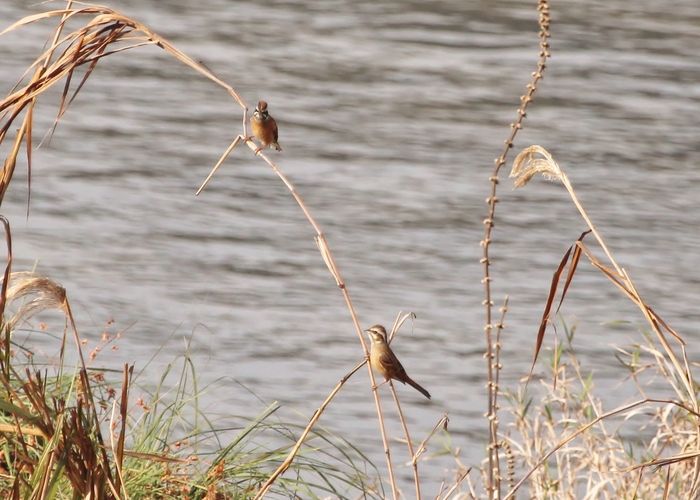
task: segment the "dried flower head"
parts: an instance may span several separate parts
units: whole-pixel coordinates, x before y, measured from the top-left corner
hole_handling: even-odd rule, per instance
[[[514,185],[514,189],[524,186],[537,173],[541,173],[548,180],[557,179],[564,183],[565,177],[559,166],[545,149],[538,145],[534,145],[525,149],[515,158],[511,172],[509,177],[515,178]],[[539,154],[545,158],[536,158],[535,154]]]
[[[26,321],[36,314],[49,309],[55,309],[64,313],[68,314],[65,288],[54,281],[46,277],[30,272],[11,273],[9,286],[6,294],[8,303],[34,295],[33,299],[22,304],[16,312],[8,322],[11,327],[22,321]]]

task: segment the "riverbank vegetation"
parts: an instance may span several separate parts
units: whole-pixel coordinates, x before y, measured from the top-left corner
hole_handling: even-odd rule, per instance
[[[101,346],[87,346],[72,316],[68,291],[49,278],[30,272],[12,273],[11,229],[7,220],[0,215],[6,237],[7,257],[0,294],[1,333],[0,350],[0,492],[6,498],[174,499],[313,498],[422,498],[420,464],[433,437],[448,433],[447,416],[438,416],[432,433],[412,439],[392,385],[393,400],[402,423],[415,491],[399,491],[380,399],[374,390],[374,402],[386,458],[385,479],[348,437],[332,435],[318,424],[324,411],[349,378],[367,363],[352,367],[303,428],[278,421],[274,404],[256,417],[242,416],[240,426],[221,429],[200,409],[197,370],[186,353],[170,365],[157,384],[138,385],[138,366],[125,365],[120,373],[99,368],[99,363],[120,340],[106,330]],[[538,64],[517,112],[517,117],[489,179],[483,250],[488,437],[485,461],[474,468],[461,465],[456,449],[449,465],[454,473],[434,497],[508,499],[518,494],[538,498],[696,498],[700,491],[697,387],[683,339],[641,298],[626,270],[620,267],[586,213],[563,170],[543,147],[529,147],[512,162],[516,187],[523,187],[538,173],[564,184],[588,229],[553,267],[554,276],[538,336],[533,340],[534,358],[549,365],[549,375],[537,380],[526,378],[518,388],[501,387],[499,377],[508,302],[491,297],[490,248],[500,175],[549,59],[549,5],[538,1],[540,49]],[[57,116],[59,121],[99,62],[110,55],[147,45],[156,46],[227,91],[242,108],[242,130],[214,168],[214,172],[238,144],[257,149],[248,136],[248,107],[231,85],[140,23],[108,8],[68,2],[66,8],[29,16],[8,27],[1,35],[37,23],[53,23],[46,49],[0,103],[0,143],[6,157],[0,180],[0,204],[18,163],[30,166],[33,143],[33,109],[51,87],[63,88]],[[557,312],[582,261],[589,263],[638,306],[645,321],[638,344],[619,349],[618,358],[638,398],[613,409],[606,409],[594,378],[577,357],[573,325],[563,324],[564,340],[546,341],[545,334],[557,320]],[[369,351],[348,291],[323,232],[291,182],[263,153],[254,158],[265,162],[285,184],[314,229],[319,251],[348,306],[365,357]],[[66,322],[54,357],[41,358],[19,339],[40,312],[58,311]],[[666,398],[646,397],[649,384],[666,389]],[[132,397],[135,386],[151,395],[148,400]],[[410,316],[398,317],[394,331]],[[501,408],[505,396],[509,410]]]

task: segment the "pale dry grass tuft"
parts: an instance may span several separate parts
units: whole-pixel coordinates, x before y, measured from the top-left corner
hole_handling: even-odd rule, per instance
[[[525,149],[515,158],[509,178],[514,178],[514,190],[527,184],[534,175],[538,173],[542,174],[547,180],[559,180],[565,183],[565,177],[559,166],[545,149],[538,145],[534,145]],[[545,158],[536,158],[538,154]]]
[[[37,314],[45,311],[54,309],[68,315],[65,289],[61,285],[47,277],[31,272],[19,272],[11,274],[10,281],[7,291],[7,302],[9,303],[35,295],[32,299],[22,304],[17,310],[6,322],[6,328],[12,328],[16,325],[27,321]]]
[[[605,395],[605,389],[596,388],[592,373],[585,373],[570,343],[574,336],[570,334],[566,345],[553,348],[552,380],[542,379],[542,398],[534,404],[524,399],[522,393],[509,395],[514,404],[511,410],[516,419],[511,425],[513,433],[510,439],[518,465],[528,471],[527,482],[531,499],[611,499],[694,498],[694,455],[688,450],[695,450],[696,434],[692,411],[675,401],[644,398],[647,384],[664,380],[673,384],[672,375],[664,369],[663,353],[654,347],[649,336],[649,345],[640,347],[633,352],[621,350],[621,361],[632,370],[631,378],[643,398],[606,413],[601,395]],[[645,358],[646,363],[640,363],[640,357]]]

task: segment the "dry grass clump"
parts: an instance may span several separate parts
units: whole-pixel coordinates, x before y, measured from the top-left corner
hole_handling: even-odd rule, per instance
[[[675,401],[643,398],[609,411],[604,409],[605,389],[597,388],[592,372],[585,372],[573,348],[574,329],[566,330],[566,340],[550,350],[551,378],[540,379],[542,396],[537,402],[523,399],[523,392],[509,395],[514,421],[511,425],[512,435],[510,439],[518,465],[529,473],[527,484],[531,498],[546,499],[694,498],[694,462],[686,452],[696,448],[695,424],[692,412]],[[651,371],[664,380],[668,375],[654,357],[664,355],[650,344],[633,352],[621,351],[626,359],[622,359],[630,370],[630,380],[635,380],[642,396],[644,392],[639,378],[652,379]],[[642,366],[641,351],[652,357]]]
[[[167,366],[155,388],[151,379],[145,388],[134,383],[133,366],[125,366],[121,379],[113,380],[115,371],[96,368],[79,368],[67,374],[65,360],[39,368],[37,356],[24,347],[17,347],[13,339],[9,363],[2,361],[0,375],[0,498],[53,499],[215,499],[252,498],[259,488],[295,445],[295,436],[302,428],[273,419],[279,405],[271,405],[258,416],[237,418],[243,425],[233,428],[217,428],[206,411],[199,406],[199,397],[211,388],[197,388],[197,374],[188,355],[183,357],[179,374],[176,362]],[[373,467],[367,458],[349,443],[323,429],[313,429],[296,462],[289,467],[294,473],[278,481],[270,492],[282,496],[299,495],[305,498],[382,498],[383,490],[366,472]],[[22,273],[13,277],[12,290],[34,290],[34,300],[52,302],[41,295],[59,289],[65,299],[65,291],[56,283],[32,273]],[[115,338],[103,333],[103,340],[91,352],[91,365],[95,365],[96,359]],[[141,393],[152,391],[148,399],[129,397],[135,388]],[[173,376],[178,378],[173,386],[164,385]],[[10,320],[19,325],[17,314]],[[20,360],[26,353],[30,361]],[[39,282],[51,284],[38,288]],[[26,300],[33,296],[21,293]],[[64,342],[61,359],[67,347]]]

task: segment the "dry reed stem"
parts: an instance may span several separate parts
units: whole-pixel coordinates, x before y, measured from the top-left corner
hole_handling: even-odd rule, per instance
[[[7,261],[3,276],[2,283],[0,287],[0,318],[4,318],[7,302],[7,293],[8,283],[10,279],[12,260],[12,240],[9,222],[4,216],[0,215],[0,221],[3,225],[5,231],[7,254]],[[10,352],[11,330],[3,324],[2,327],[4,334],[3,340],[5,349],[3,355],[3,365],[5,378],[9,380],[10,374]]]
[[[488,216],[483,222],[485,226],[485,234],[481,244],[484,256],[479,261],[484,267],[484,276],[482,280],[485,290],[485,298],[482,304],[486,307],[486,323],[484,327],[486,335],[486,345],[488,404],[487,418],[489,423],[488,471],[486,488],[489,498],[493,500],[500,498],[500,471],[498,445],[498,389],[496,372],[500,368],[499,356],[500,342],[494,343],[492,337],[492,314],[491,281],[489,249],[491,240],[491,232],[494,225],[495,209],[498,200],[497,195],[498,175],[501,167],[506,164],[506,159],[517,133],[522,127],[528,105],[532,102],[537,84],[543,77],[549,55],[550,20],[548,0],[538,0],[540,49],[537,70],[532,74],[533,79],[527,86],[527,92],[521,99],[521,104],[517,111],[518,116],[515,122],[510,124],[511,132],[500,155],[495,161],[495,167],[489,179],[491,183],[491,190],[486,202],[489,206]],[[503,328],[503,319],[498,325],[499,331]]]
[[[45,439],[49,439],[45,432],[41,429],[37,427],[33,427],[21,426],[5,424],[0,423],[0,432],[5,433],[15,433],[32,436],[42,437]]]
[[[117,476],[115,479],[115,489],[121,490],[124,497],[128,499],[128,495],[124,483],[123,467],[124,449],[126,430],[126,425],[128,410],[128,389],[130,386],[130,377],[133,373],[133,364],[130,369],[129,364],[125,364],[123,370],[122,391],[120,399],[120,419],[121,427],[117,441],[117,445],[115,447],[114,438],[114,427],[116,408],[116,399],[113,403],[112,408],[112,415],[110,429],[110,443],[114,452],[114,459],[117,472]]]
[[[195,194],[197,196],[202,192],[213,176],[236,146],[240,140],[245,140],[245,137],[242,135],[238,135],[234,140],[215,165],[205,180]]]
[[[606,269],[604,265],[592,255],[581,241],[577,242],[578,247],[582,248],[593,264],[625,292],[628,297],[638,306],[664,347],[684,385],[687,392],[687,396],[693,403],[694,409],[698,411],[698,403],[694,396],[694,384],[692,374],[689,368],[684,342],[672,329],[668,329],[680,343],[683,354],[685,368],[681,364],[660,328],[658,318],[651,308],[643,301],[626,271],[618,265],[607,246],[580,203],[568,178],[549,153],[542,146],[533,145],[522,151],[515,159],[510,176],[515,178],[514,189],[525,186],[535,174],[539,173],[549,179],[557,179],[564,185],[577,208],[599,244],[615,269],[616,274]],[[542,155],[545,159],[537,158],[537,154]],[[700,422],[698,429],[700,431]]]
[[[439,500],[448,500],[456,490],[461,484],[471,471],[473,467],[469,467],[461,474],[457,478],[455,482],[451,487],[446,493],[444,497]],[[436,500],[440,499],[440,495],[436,496]],[[476,498],[475,497],[472,493],[472,498]]]
[[[428,450],[426,446],[428,441],[436,434],[438,430],[442,429],[447,430],[449,419],[447,411],[434,427],[432,430],[424,439],[420,444],[417,451],[412,456],[412,463],[416,463],[421,455]]]
[[[121,492],[125,500],[129,500],[129,496],[124,486],[124,478],[121,459],[115,452],[115,463],[116,473],[114,489]],[[111,448],[114,450],[118,450],[118,445],[115,445],[114,429],[111,425],[109,435]],[[116,417],[116,408],[117,402],[115,399],[112,405],[111,422],[114,422]]]
[[[410,456],[412,457],[411,463],[413,471],[417,500],[421,499],[420,481],[419,477],[418,468],[417,457],[413,450],[412,443],[408,429],[400,404],[397,393],[391,380],[389,380],[389,386],[397,408],[398,416],[404,432]],[[412,311],[401,316],[401,313],[398,314],[386,343],[390,344],[400,328],[408,318],[414,319],[416,316]],[[422,448],[419,448],[420,455]],[[375,391],[376,394],[376,386]]]
[[[389,379],[388,383],[394,400],[396,405],[398,416],[404,432],[410,456],[412,457],[411,462],[414,478],[414,482],[416,490],[416,496],[417,500],[421,500],[421,493],[417,459],[424,450],[423,446],[433,434],[429,435],[419,448],[418,454],[414,453],[412,443],[408,429],[393,382]],[[417,317],[412,311],[401,316],[401,313],[398,314],[386,343],[390,344],[400,328],[407,319]]]
[[[387,338],[387,343],[390,344],[395,336],[398,332],[401,327],[409,318],[413,320],[417,318],[414,312],[409,312],[403,315],[399,312],[392,328],[388,340]]]
[[[600,270],[638,306],[662,345],[677,375],[684,387],[684,394],[676,388],[677,395],[683,401],[687,401],[692,408],[692,413],[697,416],[699,411],[698,401],[695,396],[695,386],[684,342],[643,300],[625,269],[620,267],[580,203],[568,178],[549,153],[543,147],[534,145],[525,149],[516,157],[510,176],[515,178],[514,188],[525,186],[535,174],[539,173],[549,179],[557,179],[564,185],[578,210],[616,271],[609,269],[590,252],[580,238],[576,243],[583,251],[595,267]],[[679,343],[683,359],[682,365],[663,333],[661,326],[674,336]],[[700,481],[700,457],[693,457],[695,462],[692,491],[698,493]],[[700,447],[700,419],[695,418],[694,422],[696,433],[696,447]],[[535,156],[540,154],[543,158]]]
[[[405,421],[398,397],[391,379],[388,382],[389,387],[396,405],[397,410],[404,433],[409,453],[411,457],[411,462],[414,479],[414,483],[416,492],[416,499],[421,500],[421,493],[417,462],[415,459],[415,455],[412,443],[406,422]]]

